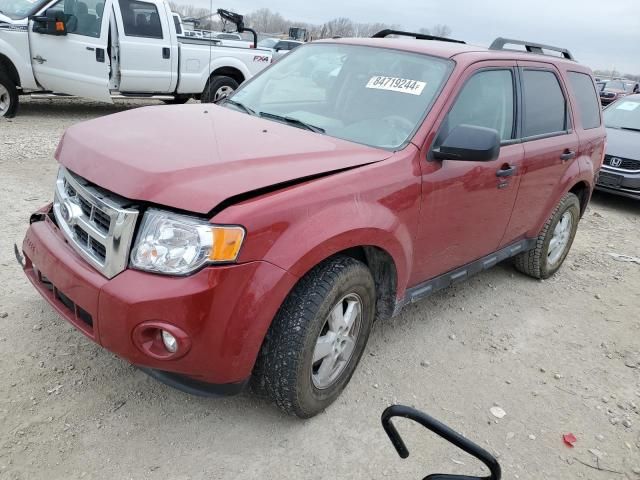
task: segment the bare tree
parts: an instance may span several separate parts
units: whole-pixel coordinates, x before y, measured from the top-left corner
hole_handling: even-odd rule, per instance
[[[451,28],[447,25],[443,24],[438,24],[434,26],[433,26],[431,30],[431,35],[437,36],[440,37],[445,37],[445,38],[450,36],[452,32]]]

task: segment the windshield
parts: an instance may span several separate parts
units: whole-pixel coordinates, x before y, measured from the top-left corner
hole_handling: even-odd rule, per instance
[[[14,20],[25,18],[33,13],[38,9],[46,2],[41,0],[0,0],[0,12],[4,15]]]
[[[611,128],[636,130],[640,131],[640,97],[637,98],[620,100],[604,110],[604,118],[605,126]]]
[[[605,88],[605,89],[618,90],[626,90],[626,87],[624,83],[620,81],[610,81],[606,83]]]
[[[383,48],[323,43],[306,45],[297,49],[241,88],[233,96],[228,108],[238,108],[238,102],[257,115],[263,114],[273,120],[285,118],[289,125],[316,131],[323,131],[326,135],[380,148],[398,149],[408,141],[420,124],[444,83],[452,67],[452,61],[443,59]]]

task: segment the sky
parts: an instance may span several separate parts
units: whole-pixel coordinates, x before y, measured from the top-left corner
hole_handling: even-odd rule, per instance
[[[280,13],[287,19],[321,24],[336,17],[348,17],[357,22],[368,23],[378,22],[402,25],[405,29],[414,30],[439,24],[448,24],[452,30],[452,37],[474,44],[487,46],[498,36],[525,40],[568,48],[579,62],[587,65],[594,69],[615,69],[623,73],[640,74],[640,0],[634,0],[443,0],[323,0],[319,1],[299,0],[225,0],[219,4],[214,0],[214,8],[222,7],[243,14],[264,7]],[[209,5],[209,0],[195,0],[189,3],[201,3],[204,7]]]

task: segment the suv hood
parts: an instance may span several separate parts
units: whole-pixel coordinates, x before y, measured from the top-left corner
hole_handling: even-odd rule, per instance
[[[383,160],[391,156],[389,151],[364,146],[252,116],[214,105],[184,105],[140,108],[75,125],[66,131],[56,151],[56,159],[67,168],[95,184],[129,199],[145,201],[203,214],[209,212],[225,200],[245,193]]]

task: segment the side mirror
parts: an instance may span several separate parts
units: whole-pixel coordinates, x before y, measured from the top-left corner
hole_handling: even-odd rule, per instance
[[[442,160],[451,160],[484,162],[493,161],[499,157],[501,141],[499,133],[496,130],[482,127],[463,124],[455,127],[449,134],[439,148],[433,150],[433,155],[435,159]]]
[[[67,35],[67,27],[65,14],[61,10],[48,9],[44,15],[31,17],[34,23],[33,28],[33,32],[47,35],[62,36]]]

